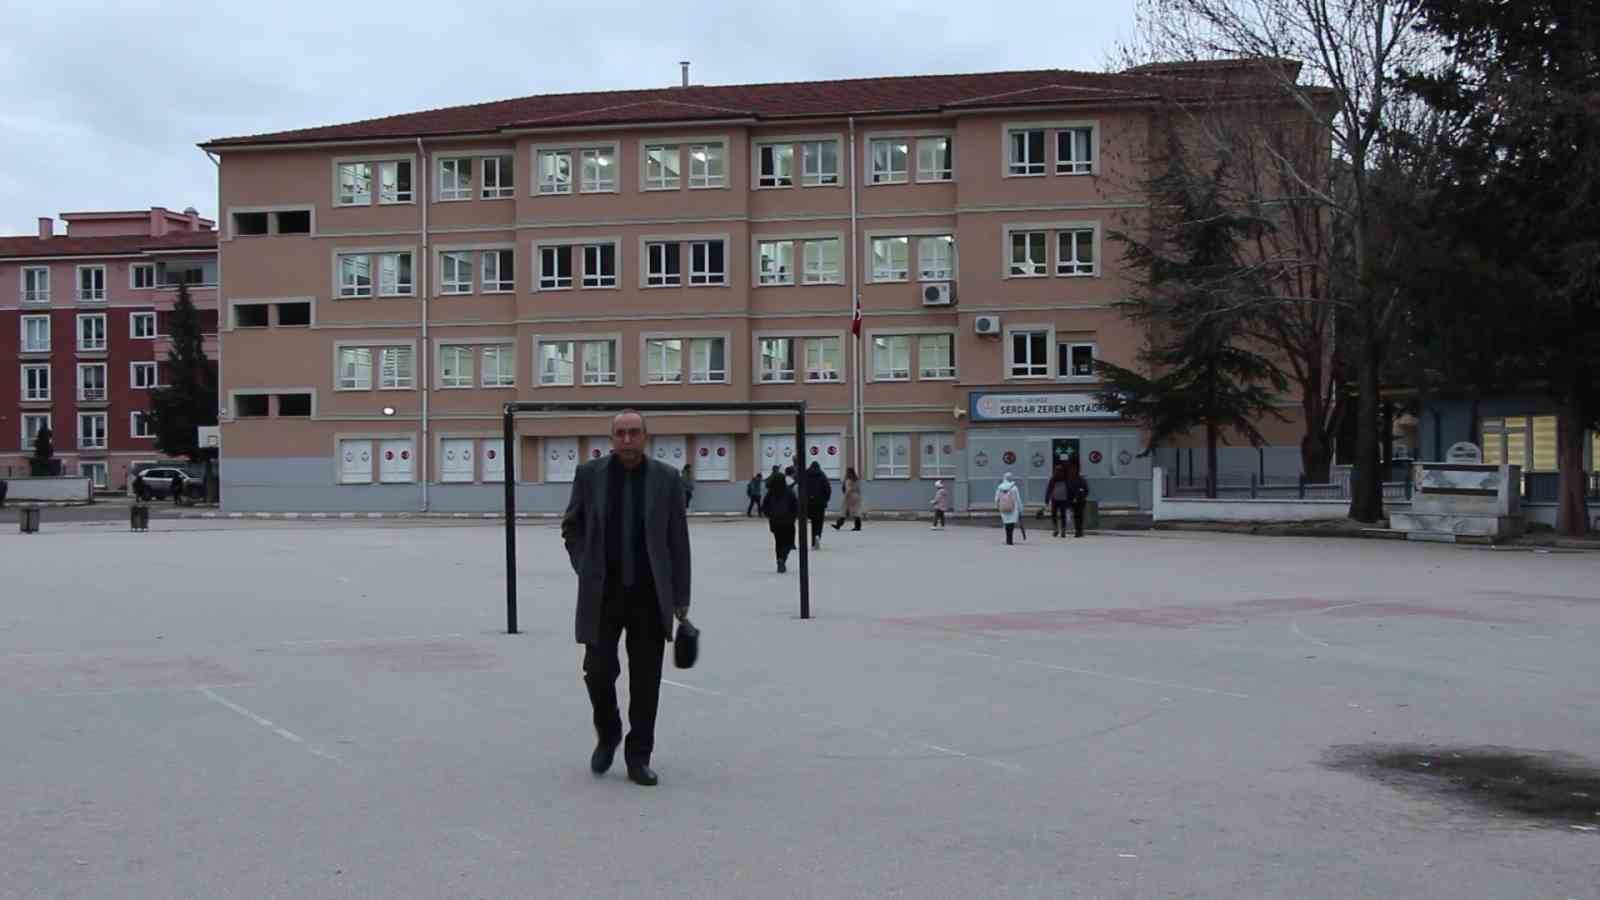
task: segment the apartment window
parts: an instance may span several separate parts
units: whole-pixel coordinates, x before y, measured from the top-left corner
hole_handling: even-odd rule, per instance
[[[871,167],[869,175],[869,184],[905,183],[908,179],[909,142],[905,139],[876,139],[871,141],[869,146]]]
[[[920,466],[920,476],[925,479],[932,478],[956,478],[956,463],[954,433],[930,432],[918,435],[918,440],[922,447]]]
[[[439,361],[439,380],[441,388],[471,388],[475,380],[474,365],[475,355],[472,346],[441,346]]]
[[[759,283],[763,285],[788,285],[794,283],[794,241],[763,241],[758,243],[759,271]]]
[[[840,283],[840,242],[837,238],[806,241],[805,248],[805,270],[804,279],[806,284]]]
[[[615,340],[600,340],[583,342],[583,385],[614,385],[618,383],[618,378]]]
[[[440,254],[441,270],[441,293],[447,295],[463,295],[473,293],[472,252],[445,252]]]
[[[46,267],[30,267],[22,269],[22,303],[47,303],[50,299],[50,270]]]
[[[836,337],[808,338],[805,343],[806,382],[838,382],[840,378],[842,356],[841,339]]]
[[[415,388],[415,350],[411,347],[386,347],[381,349],[379,369],[379,390],[409,390]]]
[[[802,184],[806,186],[825,186],[838,185],[840,181],[839,146],[836,140],[806,142],[801,144],[802,168]]]
[[[157,318],[155,312],[135,312],[130,315],[130,336],[134,339],[153,339],[156,335]]]
[[[547,386],[573,385],[574,372],[574,344],[570,341],[556,341],[554,342],[540,342],[539,347],[539,384]]]
[[[130,284],[133,289],[153,289],[156,285],[156,270],[153,263],[135,263],[130,268]]]
[[[481,199],[504,199],[513,197],[515,188],[514,179],[514,161],[512,156],[494,156],[482,158],[483,171]]]
[[[51,336],[50,317],[45,315],[21,316],[22,340],[22,352],[29,353],[36,353],[47,352],[51,349]]]
[[[720,144],[692,145],[688,148],[690,165],[689,180],[689,188],[720,188],[726,184],[726,155],[724,146]]]
[[[379,284],[380,294],[384,296],[408,296],[414,293],[412,254],[408,252],[379,254]]]
[[[539,173],[538,192],[542,195],[572,194],[572,151],[562,151],[539,151],[537,158]]]
[[[566,289],[572,287],[573,282],[572,263],[572,248],[566,245],[540,247],[539,289],[544,290]]]
[[[1075,229],[1058,232],[1057,274],[1063,276],[1082,276],[1095,274],[1094,239],[1094,229]]]
[[[919,335],[918,344],[919,373],[921,379],[950,379],[956,377],[954,338],[952,334]]]
[[[409,203],[414,200],[412,164],[411,160],[396,160],[379,163],[379,199],[382,204]]]
[[[727,374],[725,338],[700,338],[691,340],[690,379],[691,383],[719,383],[727,381]]]
[[[616,287],[618,283],[616,245],[606,244],[584,245],[584,263],[583,286],[587,288],[609,288]]]
[[[648,339],[645,344],[646,366],[646,384],[674,384],[682,381],[682,341],[678,339]]]
[[[80,413],[78,417],[79,431],[78,438],[79,448],[85,450],[106,448],[107,428],[107,415],[103,413]]]
[[[954,278],[954,247],[953,236],[945,236],[923,237],[918,240],[918,263],[919,279],[925,281],[948,281]]]
[[[496,345],[482,348],[481,385],[486,388],[502,388],[515,386],[515,353],[512,347]]]
[[[312,212],[309,208],[298,210],[282,210],[270,214],[275,224],[277,234],[310,234],[312,230]],[[409,187],[404,197],[409,200]],[[407,170],[409,173],[409,163],[406,163]]]
[[[680,249],[678,243],[666,242],[651,242],[646,245],[647,253],[647,286],[678,286],[681,282]]]
[[[366,162],[342,163],[337,166],[338,192],[338,204],[342,206],[361,205],[370,204],[372,197],[371,191],[372,173],[371,163]]]
[[[152,421],[149,414],[143,411],[132,411],[131,416],[131,437],[141,439],[155,438],[155,434],[152,425]]]
[[[342,390],[370,390],[372,386],[373,357],[371,348],[359,347],[347,347],[339,349],[339,374],[338,387]]]
[[[102,402],[106,400],[107,366],[103,363],[96,364],[79,364],[78,369],[78,387],[77,400],[85,402]]]
[[[513,250],[488,250],[481,253],[483,288],[484,292],[509,292],[515,290],[515,268]]]
[[[1049,332],[1044,330],[1025,330],[1013,332],[1011,336],[1011,351],[1009,370],[1010,376],[1016,378],[1048,377],[1049,371],[1048,350]]]
[[[235,328],[264,328],[270,325],[270,304],[235,304],[231,308]]]
[[[909,239],[905,237],[873,238],[871,244],[873,263],[873,280],[880,282],[907,281],[909,274]]]
[[[1046,248],[1046,233],[1042,231],[1011,232],[1011,256],[1009,272],[1012,277],[1042,277],[1047,275]]]
[[[874,435],[873,478],[905,479],[910,477],[910,435],[905,433],[881,433]]]
[[[1041,129],[1028,129],[1009,131],[1009,163],[1008,174],[1015,176],[1045,175],[1045,131]]]
[[[77,350],[84,352],[97,352],[106,350],[106,317],[103,313],[93,315],[81,315],[77,317]]]
[[[875,380],[884,381],[910,380],[910,339],[905,336],[880,336],[873,339],[873,375]]]
[[[1057,131],[1057,149],[1056,170],[1057,174],[1090,174],[1093,169],[1093,144],[1094,130],[1090,127],[1075,127]]]
[[[440,159],[439,178],[439,200],[444,201],[455,201],[472,199],[472,172],[473,162],[472,158]]]
[[[725,259],[724,242],[720,240],[712,241],[696,241],[690,243],[691,259],[690,285],[723,285],[727,282]]]
[[[24,365],[22,369],[22,400],[26,402],[36,402],[49,401],[51,397],[50,369],[48,365]]]
[[[759,378],[762,383],[791,383],[795,380],[794,359],[794,338],[765,338],[759,340],[760,366]]]
[[[758,160],[759,166],[758,187],[787,187],[793,185],[794,147],[788,144],[768,144],[758,146]]]
[[[645,190],[677,190],[680,186],[680,148],[675,145],[655,145],[645,147]]]
[[[33,414],[25,413],[21,415],[22,427],[23,446],[28,449],[33,447],[40,431],[49,430],[51,418],[48,414]]]
[[[204,261],[198,260],[182,261],[172,261],[157,263],[157,277],[159,284],[166,286],[175,286],[180,284],[195,285],[215,285],[217,278],[217,264],[215,260]]]
[[[918,168],[917,179],[921,182],[937,182],[953,180],[952,138],[948,137],[926,137],[918,140]]]
[[[612,192],[616,190],[616,178],[615,155],[609,148],[593,148],[580,151],[581,165],[581,190],[586,193],[605,192]]]
[[[1058,378],[1088,379],[1095,377],[1095,345],[1091,343],[1060,343],[1058,347]]]
[[[150,389],[158,386],[158,364],[154,362],[135,362],[130,364],[130,376],[132,387],[136,389]]]
[[[102,301],[106,299],[106,271],[103,265],[81,266],[77,269],[78,284],[77,297],[78,301]]]
[[[308,302],[287,302],[275,304],[278,321],[278,325],[284,327],[303,327],[311,325],[312,304]]]
[[[244,394],[235,396],[234,405],[234,414],[236,418],[262,418],[270,416],[270,395],[264,394]]]
[[[338,257],[339,269],[339,297],[344,298],[368,297],[372,296],[371,257],[361,253],[360,255],[342,255]]]

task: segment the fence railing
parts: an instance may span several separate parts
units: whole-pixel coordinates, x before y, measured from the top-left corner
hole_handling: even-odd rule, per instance
[[[1308,482],[1302,477],[1295,481],[1265,481],[1252,474],[1248,483],[1217,483],[1215,496],[1220,499],[1281,499],[1348,500],[1352,497],[1348,478],[1326,483]],[[1175,482],[1170,476],[1165,479],[1165,497],[1206,497],[1205,483]],[[1412,486],[1409,480],[1384,482],[1382,486],[1383,498],[1386,502],[1410,502]]]

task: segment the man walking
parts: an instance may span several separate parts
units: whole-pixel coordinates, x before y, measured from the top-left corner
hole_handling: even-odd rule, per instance
[[[623,752],[630,780],[649,787],[659,782],[650,766],[665,644],[672,639],[673,619],[685,619],[690,603],[690,554],[683,484],[673,466],[645,458],[646,424],[638,411],[623,411],[611,421],[611,456],[583,463],[576,471],[571,497],[562,520],[562,536],[579,583],[576,611],[576,640],[585,646],[583,669],[598,740],[590,762],[595,775],[608,772],[623,736],[615,685],[621,669],[617,642],[625,633],[630,683],[629,727]]]

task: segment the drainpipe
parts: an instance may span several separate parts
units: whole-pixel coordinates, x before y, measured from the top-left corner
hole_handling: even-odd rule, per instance
[[[223,288],[221,243],[227,232],[228,224],[222,205],[222,193],[220,181],[220,155],[214,155],[208,150],[203,150],[208,159],[212,161],[217,171],[217,219],[218,251],[216,255],[217,278],[216,294],[218,315],[217,352],[217,388],[219,408],[218,425],[222,422],[221,411],[225,404],[226,395],[223,384],[223,339],[228,311]],[[217,502],[220,485],[220,450],[213,469],[213,462],[208,459],[206,489],[208,502]]]
[[[430,257],[427,220],[430,197],[428,190],[428,166],[422,139],[418,137],[416,143],[418,152],[416,185],[421,213],[421,242],[417,275],[420,305],[421,329],[420,350],[417,356],[417,373],[421,395],[421,438],[418,449],[421,490],[421,512],[430,511],[430,438],[431,352],[429,342],[429,299],[431,284],[429,277],[429,261]]]
[[[860,291],[857,260],[858,229],[858,175],[855,162],[856,148],[855,120],[852,115],[848,120],[848,161],[850,200],[849,278],[851,301],[849,313],[852,320],[860,298]],[[864,398],[861,339],[859,335],[852,335],[852,381],[850,386],[851,424],[853,435],[851,456],[858,476],[863,472],[863,444],[865,440],[862,409]]]

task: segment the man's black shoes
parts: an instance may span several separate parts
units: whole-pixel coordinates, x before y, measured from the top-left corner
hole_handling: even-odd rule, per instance
[[[628,777],[630,781],[642,786],[656,786],[659,780],[657,774],[649,766],[641,765],[639,766],[630,766],[628,770]]]
[[[618,744],[614,743],[609,744],[602,742],[597,745],[591,757],[591,771],[598,776],[608,772],[613,763]]]

